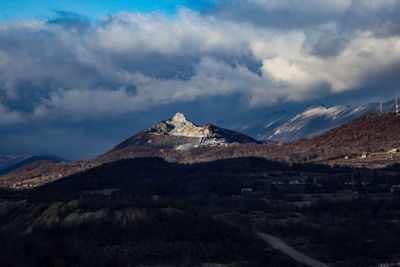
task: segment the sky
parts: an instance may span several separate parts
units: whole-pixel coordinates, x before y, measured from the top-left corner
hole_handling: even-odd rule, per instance
[[[317,102],[327,105],[357,105],[375,101],[388,100],[400,95],[400,0],[230,0],[196,0],[133,1],[1,0],[0,5],[0,154],[54,154],[70,159],[86,159],[100,154],[142,129],[173,116],[177,112],[184,112],[188,118],[198,124],[210,122],[246,132],[244,125],[258,123],[283,110],[294,114]]]
[[[16,0],[12,1],[4,0],[0,3],[0,18],[5,20],[22,19],[28,19],[47,20],[55,17],[55,12],[62,11],[78,14],[92,20],[97,20],[103,17],[120,12],[145,13],[157,12],[166,15],[173,15],[178,9],[183,7],[198,11],[201,11],[212,6],[214,2],[211,0],[200,0],[196,1],[188,0],[147,0],[143,1],[137,0],[130,1],[124,0],[116,0],[112,1],[108,0]]]

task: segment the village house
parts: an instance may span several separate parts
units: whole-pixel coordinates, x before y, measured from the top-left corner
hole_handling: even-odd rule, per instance
[[[370,184],[371,183],[370,180],[366,179],[364,179],[361,183],[362,186],[366,186]]]
[[[17,182],[9,186],[10,189],[20,190],[21,189],[31,189],[37,186],[37,184],[27,183]]]
[[[394,148],[390,150],[385,153],[395,153],[399,152],[399,149],[398,148]]]
[[[391,193],[394,194],[400,194],[400,185],[393,185],[391,188]]]
[[[346,181],[345,181],[344,185],[349,186],[353,186],[357,184],[352,180],[348,180]]]
[[[241,193],[251,193],[255,190],[253,188],[241,188]]]
[[[370,153],[368,152],[363,152],[360,158],[366,158],[370,157]]]
[[[290,181],[287,183],[290,185],[296,185],[300,184],[299,178],[297,177],[292,177]]]

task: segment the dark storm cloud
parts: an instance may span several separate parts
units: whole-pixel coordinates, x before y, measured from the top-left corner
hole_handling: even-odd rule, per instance
[[[386,37],[400,34],[400,1],[394,0],[369,1],[363,0],[348,0],[326,1],[317,0],[303,1],[293,0],[283,1],[265,0],[231,1],[221,0],[216,3],[217,8],[206,11],[212,14],[230,20],[246,22],[265,27],[269,27],[284,30],[289,30],[298,29],[304,31],[309,39],[305,42],[313,45],[313,49],[316,55],[325,56],[331,56],[340,53],[345,47],[345,43],[358,31],[370,31],[379,37]],[[334,24],[335,28],[327,31],[326,26]],[[316,32],[321,35],[316,37]]]
[[[277,0],[249,0],[245,1],[235,0],[217,0],[214,9],[209,9],[205,11],[210,14],[228,19],[245,21],[264,26],[285,29],[294,29],[292,28],[304,29],[314,27],[328,22],[335,21],[344,30],[348,31],[360,29],[376,29],[378,32],[380,27],[385,26],[383,30],[390,28],[398,28],[399,12],[400,3],[396,0],[380,0],[376,1],[364,0],[336,0],[332,1],[320,0],[310,0],[306,1],[292,0],[281,1]]]
[[[23,120],[21,116],[18,112],[10,110],[10,109],[6,107],[1,103],[0,104],[0,127],[4,127],[4,125],[9,124],[18,123],[23,121]]]
[[[216,2],[216,8],[206,11],[209,13],[227,19],[245,22],[250,22],[258,25],[283,29],[303,28],[317,25],[324,23],[333,19],[347,9],[349,1],[321,1],[317,0],[303,1],[290,0],[288,1],[262,1],[258,0],[240,1],[235,1],[221,0]]]
[[[311,45],[312,53],[313,54],[320,57],[333,57],[338,55],[345,49],[347,44],[348,44],[349,40],[341,36],[337,35],[328,34],[324,34],[320,36],[319,36],[318,40],[314,43]]]

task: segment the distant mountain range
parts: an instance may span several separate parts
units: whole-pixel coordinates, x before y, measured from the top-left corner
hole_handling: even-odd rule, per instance
[[[66,161],[66,160],[60,157],[52,155],[0,155],[0,175],[8,173],[18,168],[31,163],[38,161],[49,160],[57,163]]]
[[[348,122],[344,122],[358,115],[375,111],[379,104],[371,104],[354,108],[337,106],[330,108],[320,105],[312,107],[288,121],[276,127],[275,136],[289,136],[301,131],[302,136],[316,134],[325,128],[334,128],[311,138],[283,143],[274,142],[265,144],[261,143],[246,135],[209,124],[198,126],[187,120],[183,114],[179,113],[167,120],[162,121],[147,129],[141,131],[117,145],[109,151],[93,159],[77,161],[56,163],[45,157],[46,161],[37,161],[23,166],[0,177],[0,187],[7,187],[17,183],[24,183],[34,185],[41,185],[103,164],[125,159],[145,157],[156,157],[165,159],[169,162],[186,163],[206,162],[230,158],[251,157],[258,157],[291,164],[309,162],[326,164],[334,160],[343,159],[346,155],[355,158],[365,152],[377,152],[385,154],[378,163],[373,160],[367,164],[372,167],[379,166],[383,167],[399,161],[397,157],[386,156],[386,152],[391,151],[400,147],[400,116],[396,116],[394,112],[385,112],[381,114],[369,114]],[[360,162],[348,160],[342,163],[361,167]],[[384,110],[391,110],[391,103],[384,103]],[[4,157],[3,162],[12,159]],[[338,128],[334,125],[342,123]],[[35,157],[30,160],[40,159]]]
[[[260,143],[253,138],[243,134],[209,124],[202,126],[198,126],[187,120],[184,114],[178,112],[172,118],[162,121],[147,129],[141,131],[117,145],[112,149],[104,154],[90,160],[84,161],[80,161],[64,162],[60,164],[56,164],[58,161],[48,158],[43,157],[42,161],[34,162],[34,159],[40,160],[37,156],[32,158],[31,164],[25,165],[21,165],[14,171],[1,176],[0,181],[0,186],[10,185],[16,182],[24,181],[31,184],[42,184],[44,181],[49,182],[105,163],[127,158],[147,157],[160,156],[159,152],[169,154],[176,156],[182,152],[190,150],[194,148],[223,147],[234,144]],[[30,158],[17,162],[20,164],[24,163]],[[52,160],[55,162],[50,162],[47,160]]]
[[[252,136],[259,140],[266,141],[286,142],[295,140],[306,137],[312,137],[333,128],[362,116],[372,113],[380,113],[380,103],[377,102],[353,107],[337,105],[338,106],[328,107],[322,104],[319,104],[311,106],[302,112],[293,116],[289,113],[284,111],[278,112],[274,114],[264,121],[261,126],[251,122],[252,127],[247,128],[243,127],[245,132],[251,133]],[[395,101],[389,101],[381,105],[384,112],[395,112]]]

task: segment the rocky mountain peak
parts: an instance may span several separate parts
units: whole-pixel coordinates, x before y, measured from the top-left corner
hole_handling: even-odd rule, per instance
[[[163,121],[154,127],[158,130],[153,133],[172,135],[177,136],[196,137],[200,138],[209,137],[211,133],[204,127],[200,127],[191,122],[187,120],[185,114],[178,112],[173,117],[166,121]]]
[[[187,132],[199,131],[201,127],[196,126],[195,124],[187,120],[185,115],[183,113],[177,112],[173,117],[166,121],[165,122],[167,125],[167,129],[169,129],[169,134],[174,135],[186,135]]]
[[[177,112],[170,120],[170,121],[179,122],[188,122],[185,115],[183,113]]]

